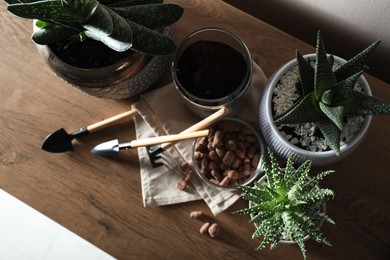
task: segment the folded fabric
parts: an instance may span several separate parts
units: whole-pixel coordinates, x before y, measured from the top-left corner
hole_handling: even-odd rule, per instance
[[[178,143],[168,149],[162,154],[164,165],[156,168],[152,168],[146,148],[138,148],[139,156],[142,187],[142,193],[144,206],[159,206],[180,203],[202,199],[205,201],[214,215],[218,214],[233,204],[239,197],[238,191],[234,192],[217,189],[201,181],[195,175],[186,189],[182,190],[176,188],[176,184],[180,181],[184,173],[180,169],[180,163],[186,161],[191,164],[192,160],[191,156],[193,140],[186,140]],[[147,93],[142,96],[140,101],[133,105],[138,111],[140,116],[135,117],[136,134],[137,139],[170,134],[175,134],[179,133],[202,119],[194,115],[186,106],[185,102],[175,88],[174,83],[171,83],[163,87]],[[247,91],[245,105],[233,116],[247,122],[258,130],[257,116],[258,102],[260,96],[260,92],[266,81],[266,78],[262,70],[257,64],[253,62],[253,74],[251,83]]]

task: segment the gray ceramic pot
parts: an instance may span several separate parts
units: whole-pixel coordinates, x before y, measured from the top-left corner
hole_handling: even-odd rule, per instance
[[[275,72],[269,79],[264,88],[260,99],[258,116],[261,130],[266,142],[278,156],[287,159],[289,155],[292,155],[296,163],[302,163],[307,160],[312,160],[313,166],[321,166],[330,164],[338,161],[344,158],[355,150],[362,141],[368,130],[372,117],[373,116],[366,116],[360,129],[357,133],[348,143],[344,144],[340,147],[341,153],[338,157],[332,150],[320,152],[310,151],[301,148],[288,141],[273,123],[272,100],[275,86],[276,86],[282,76],[290,69],[297,65],[296,59],[294,59],[284,65]],[[364,92],[369,95],[372,95],[370,88],[365,78],[362,75],[359,80]],[[334,56],[335,63],[342,64],[346,62],[344,59]],[[306,58],[310,57],[311,60],[315,59],[315,54],[310,54],[303,56]]]

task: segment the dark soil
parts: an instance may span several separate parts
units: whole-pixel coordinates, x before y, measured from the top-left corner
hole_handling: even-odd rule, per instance
[[[102,43],[98,41],[91,40],[87,40],[83,42],[75,42],[65,48],[64,49],[63,44],[54,44],[49,46],[56,55],[63,61],[75,67],[88,69],[104,67],[113,64],[128,55],[133,51],[131,50],[124,52],[118,52],[111,49]]]
[[[198,41],[189,46],[183,53],[178,63],[177,74],[179,80],[186,90],[195,96],[206,99],[216,99],[224,97],[228,95],[238,88],[244,79],[247,68],[243,55],[231,47],[223,43],[211,41]]]

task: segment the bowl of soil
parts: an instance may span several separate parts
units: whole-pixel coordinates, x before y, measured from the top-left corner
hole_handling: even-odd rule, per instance
[[[245,43],[232,33],[220,28],[204,28],[196,31],[187,36],[175,52],[171,68],[173,80],[178,91],[184,99],[186,104],[193,113],[201,117],[206,117],[214,112],[224,106],[234,113],[239,105],[245,103],[241,101],[250,84],[252,75],[252,63],[250,53]]]

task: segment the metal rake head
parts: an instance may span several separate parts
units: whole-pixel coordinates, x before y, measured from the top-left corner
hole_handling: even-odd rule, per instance
[[[146,150],[149,157],[149,159],[153,168],[157,168],[160,167],[164,165],[164,163],[158,161],[161,159],[161,155],[159,155],[165,151],[165,149],[160,145],[158,146],[150,147],[146,147]]]

